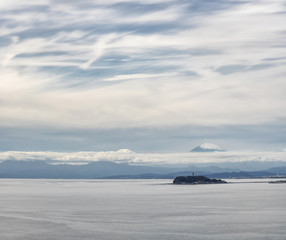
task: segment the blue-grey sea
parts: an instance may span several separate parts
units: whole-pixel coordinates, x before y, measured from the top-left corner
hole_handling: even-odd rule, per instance
[[[144,240],[151,239],[177,240],[238,240],[286,240],[286,184],[269,184],[265,182],[223,184],[215,185],[171,185],[172,180],[44,180],[0,179],[0,240],[7,240]]]

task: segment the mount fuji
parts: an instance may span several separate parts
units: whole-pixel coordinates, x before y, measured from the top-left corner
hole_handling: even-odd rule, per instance
[[[225,152],[226,150],[215,144],[211,143],[204,143],[199,146],[198,146],[191,150],[191,152]]]

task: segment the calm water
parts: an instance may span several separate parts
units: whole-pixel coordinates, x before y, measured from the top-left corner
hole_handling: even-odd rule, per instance
[[[286,184],[250,183],[240,183],[221,185],[171,185],[171,180],[30,180],[0,179],[0,240],[77,240],[81,239],[86,240],[117,240],[158,239],[171,240],[181,239],[224,240],[240,239],[273,240],[286,240]]]

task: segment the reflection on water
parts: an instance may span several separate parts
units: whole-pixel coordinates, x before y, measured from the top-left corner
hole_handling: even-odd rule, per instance
[[[251,183],[245,184],[241,183],[233,184],[209,185],[171,185],[172,180],[26,180],[0,179],[0,225],[1,239],[6,240],[57,240],[122,239],[155,239],[164,239],[171,240],[178,239],[219,240],[242,239],[258,239],[285,240],[286,232],[286,184]]]

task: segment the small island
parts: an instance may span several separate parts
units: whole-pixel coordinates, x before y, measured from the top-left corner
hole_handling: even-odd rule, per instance
[[[278,181],[271,181],[268,183],[275,184],[286,183],[286,180],[282,180]]]
[[[192,185],[199,184],[223,184],[227,183],[227,182],[220,179],[211,179],[204,176],[178,176],[173,180],[173,184],[194,184]]]

